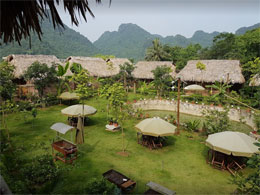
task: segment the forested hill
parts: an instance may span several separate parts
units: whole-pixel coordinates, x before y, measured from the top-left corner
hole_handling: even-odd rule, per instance
[[[54,30],[52,24],[46,19],[42,24],[42,28],[43,34],[41,42],[36,34],[32,34],[31,39],[31,49],[29,44],[29,40],[21,40],[21,46],[17,43],[5,45],[0,46],[0,57],[6,56],[10,54],[39,54],[54,55],[62,59],[72,55],[77,56],[91,56],[101,52],[85,37],[79,33],[73,30],[66,26],[65,25],[65,30],[61,30],[57,29]]]
[[[255,29],[260,27],[260,23],[257,23],[257,24],[247,27],[242,27],[238,29],[235,33],[235,34],[240,35],[246,33],[247,31]]]
[[[94,42],[94,46],[100,49],[102,54],[107,54],[114,55],[118,57],[122,57],[133,58],[138,60],[144,58],[145,54],[146,48],[151,46],[152,42],[155,38],[159,38],[161,43],[165,44],[169,44],[171,46],[180,46],[185,47],[190,44],[194,44],[198,43],[203,47],[207,47],[212,45],[212,42],[215,36],[221,33],[219,32],[215,32],[209,33],[202,31],[196,31],[191,38],[187,38],[181,35],[163,37],[159,35],[154,35],[148,32],[137,25],[129,23],[130,24],[120,24],[118,31],[108,32],[110,31],[104,32],[98,40]],[[248,30],[256,28],[260,24],[256,24],[256,25],[248,27],[239,28],[236,32],[238,34],[244,34]]]

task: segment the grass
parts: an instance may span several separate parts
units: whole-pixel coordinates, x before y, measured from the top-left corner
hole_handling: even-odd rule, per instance
[[[89,180],[94,177],[101,177],[102,173],[112,168],[121,172],[136,181],[137,185],[134,192],[140,194],[146,190],[145,184],[151,180],[175,191],[179,194],[227,194],[231,193],[235,190],[235,186],[230,183],[231,175],[227,172],[214,169],[206,163],[206,158],[207,148],[204,144],[205,137],[201,137],[197,134],[184,131],[178,136],[169,137],[167,146],[159,150],[150,150],[137,144],[136,131],[134,127],[139,121],[133,118],[129,118],[124,124],[126,149],[129,154],[128,158],[117,154],[122,148],[122,136],[121,132],[112,133],[104,130],[107,122],[106,115],[106,100],[94,98],[87,102],[87,104],[95,107],[99,110],[95,115],[91,116],[88,124],[85,128],[85,143],[79,146],[79,158],[75,161],[74,165],[65,165],[61,162],[57,162],[58,165],[68,168],[60,177],[51,193],[68,194],[73,194],[82,193],[84,188]],[[39,110],[37,118],[33,120],[32,126],[32,119],[24,120],[22,114],[9,115],[8,120],[8,125],[12,141],[19,146],[23,146],[29,149],[20,154],[28,158],[32,158],[45,152],[51,154],[51,146],[52,141],[55,137],[56,133],[49,128],[54,122],[62,122],[66,123],[67,118],[59,112],[66,105],[59,105]],[[242,126],[238,123],[233,123],[231,128],[243,131],[248,131],[251,129],[247,126]],[[181,120],[192,120],[198,117],[186,115],[181,115]],[[67,133],[65,138],[70,140],[70,133]],[[249,167],[243,171],[250,172]],[[157,112],[163,114],[167,114],[167,112]],[[75,138],[75,130],[72,137]],[[42,147],[47,147],[45,151]],[[190,136],[194,137],[191,140]]]

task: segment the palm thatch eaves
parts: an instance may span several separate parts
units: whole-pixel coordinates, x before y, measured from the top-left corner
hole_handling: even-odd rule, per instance
[[[242,71],[241,69],[239,60],[190,60],[184,68],[178,73],[177,77],[180,77],[182,81],[190,82],[209,83],[213,83],[217,81],[222,82],[227,82],[233,84],[243,84],[245,81],[243,74],[242,76]],[[196,64],[200,62],[205,65],[205,70],[201,70],[197,68]]]
[[[154,74],[153,76],[152,70],[154,70],[159,66],[164,66],[164,65],[171,68],[172,72],[169,74],[174,78],[176,76],[175,67],[172,63],[173,62],[167,61],[139,61],[136,65],[136,67],[133,72],[132,74],[134,78],[139,79],[154,79]]]
[[[15,69],[14,74],[15,78],[20,78],[28,68],[30,66],[35,62],[38,61],[38,62],[47,64],[50,67],[53,63],[57,63],[61,64],[61,62],[56,56],[52,55],[17,55],[13,54],[2,58],[4,60],[13,65],[14,65]]]
[[[127,62],[130,63],[130,61],[126,58],[113,58],[106,61],[100,58],[92,57],[91,57],[72,56],[68,57],[66,61],[70,63],[70,67],[73,63],[76,63],[81,64],[82,68],[83,68],[89,71],[90,75],[90,76],[99,77],[108,77],[113,76],[119,73],[120,69],[120,66],[118,65],[122,65]],[[72,73],[69,69],[68,72],[67,71],[66,76],[70,76],[73,74]]]

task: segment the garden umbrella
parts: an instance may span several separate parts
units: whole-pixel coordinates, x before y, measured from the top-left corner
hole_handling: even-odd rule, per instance
[[[58,131],[56,132],[60,133],[65,134],[70,130],[75,128],[74,127],[63,123],[56,123],[54,124],[50,127],[52,130]]]
[[[189,85],[184,88],[184,90],[188,90],[201,91],[205,90],[205,88],[199,85],[193,84],[194,85]]]
[[[228,155],[239,156],[250,157],[255,153],[260,153],[257,146],[254,145],[255,142],[258,142],[255,139],[243,133],[237,132],[228,131],[224,131],[224,132],[217,133],[209,135],[206,141],[206,145],[212,149]]]
[[[78,117],[79,115],[82,116],[86,116],[95,114],[97,111],[94,107],[86,105],[84,105],[84,109],[83,110],[83,105],[81,104],[76,104],[78,105],[73,105],[61,110],[62,114],[67,115],[71,117]]]
[[[84,128],[83,124],[82,117],[78,116],[77,130],[76,133],[76,141],[75,139],[76,144],[83,144],[84,142]]]
[[[175,132],[176,127],[173,125],[158,117],[153,117],[155,118],[149,118],[142,121],[135,126],[136,128],[140,130],[140,132],[144,135],[148,135],[156,137],[161,136],[169,136],[174,134]]]
[[[79,99],[79,97],[76,93],[64,92],[59,96],[57,97],[64,100],[68,100]]]

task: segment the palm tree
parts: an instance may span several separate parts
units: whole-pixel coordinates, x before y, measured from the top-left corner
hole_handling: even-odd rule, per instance
[[[148,48],[147,47],[146,53],[145,60],[150,61],[163,61],[166,57],[167,59],[168,54],[164,51],[163,47],[158,38],[157,37],[154,41],[153,39],[153,46]]]

